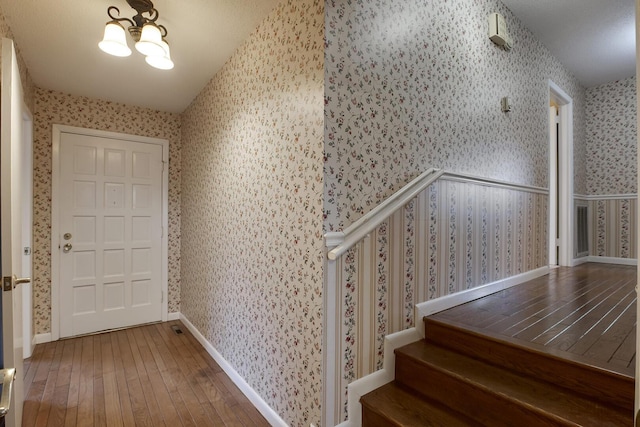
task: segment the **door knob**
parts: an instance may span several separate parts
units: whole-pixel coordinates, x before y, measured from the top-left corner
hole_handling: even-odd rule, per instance
[[[72,245],[70,243],[66,243],[63,247],[63,252],[66,253],[70,252],[72,248]]]
[[[2,290],[8,292],[12,291],[17,285],[31,282],[31,278],[17,278],[15,274],[12,276],[4,276],[2,279]]]
[[[15,377],[15,367],[10,369],[4,369],[0,371],[0,375],[2,380],[2,393],[0,397],[0,418],[6,416],[10,408],[11,398],[13,386],[13,382]]]

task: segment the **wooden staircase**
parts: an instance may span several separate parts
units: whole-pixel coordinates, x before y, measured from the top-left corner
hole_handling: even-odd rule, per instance
[[[524,347],[494,335],[482,333],[451,323],[445,323],[428,317],[424,319],[426,339],[397,349],[395,381],[361,397],[364,427],[389,426],[489,426],[493,427],[512,426],[633,426],[634,378],[540,351],[531,347]]]

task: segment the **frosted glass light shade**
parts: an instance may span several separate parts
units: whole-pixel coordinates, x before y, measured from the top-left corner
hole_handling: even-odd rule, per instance
[[[140,39],[135,45],[136,49],[141,53],[147,56],[160,56],[164,55],[164,49],[162,45],[162,35],[159,27],[152,23],[148,23],[143,26]]]
[[[131,55],[132,51],[128,46],[126,40],[126,35],[125,30],[119,22],[115,21],[111,21],[106,24],[104,34],[103,40],[98,43],[100,49],[108,54],[120,57],[125,57]]]
[[[146,56],[145,61],[150,65],[155,68],[165,70],[169,70],[173,68],[174,64],[170,57],[170,49],[168,43],[162,39],[161,44],[163,48],[164,53],[160,56],[154,56],[152,55]]]

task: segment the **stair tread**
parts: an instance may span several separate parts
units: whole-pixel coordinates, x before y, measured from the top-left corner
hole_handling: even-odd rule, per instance
[[[477,426],[481,425],[448,408],[420,397],[394,381],[383,386],[363,396],[360,401],[363,407],[364,424],[369,426],[390,425],[403,426],[438,427]],[[378,421],[373,423],[374,418]]]
[[[553,351],[549,352],[531,345],[527,345],[475,329],[436,320],[427,316],[424,320],[429,342],[488,363],[509,369],[514,372],[562,386],[584,396],[589,396],[630,411],[634,409],[634,377],[591,364],[580,358],[568,358]],[[587,383],[584,378],[590,378]]]
[[[635,375],[634,368],[625,369],[621,368],[615,372],[611,370],[611,366],[580,355],[569,352],[547,347],[541,344],[521,340],[480,328],[460,323],[454,320],[437,318],[432,316],[428,316],[424,318],[425,328],[431,330],[433,325],[437,325],[449,331],[456,331],[465,335],[474,335],[491,342],[498,342],[515,347],[524,352],[534,352],[544,354],[545,357],[551,358],[566,364],[571,364],[578,365],[592,370],[596,370],[627,379],[633,383]]]
[[[559,419],[569,419],[580,425],[614,426],[629,425],[632,421],[632,413],[627,414],[621,409],[586,398],[554,385],[528,377],[524,377],[510,371],[424,341],[420,341],[395,350],[397,367],[408,358],[419,364],[443,371],[461,380],[488,391],[501,398],[518,402],[531,410],[551,414]],[[401,382],[402,378],[396,375],[396,380]]]

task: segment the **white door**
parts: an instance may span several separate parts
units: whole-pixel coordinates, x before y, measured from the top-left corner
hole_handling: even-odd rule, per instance
[[[2,68],[0,110],[0,168],[1,182],[0,187],[1,199],[0,222],[2,293],[2,368],[15,368],[16,372],[10,409],[6,417],[6,426],[20,426],[22,418],[23,394],[23,371],[22,286],[15,287],[17,276],[22,273],[22,201],[23,195],[21,179],[22,151],[20,146],[21,138],[23,101],[21,82],[12,40],[2,39]]]
[[[59,220],[60,336],[65,337],[156,321],[162,319],[162,214],[163,148],[159,145],[64,132],[60,135],[59,160],[58,216]]]

